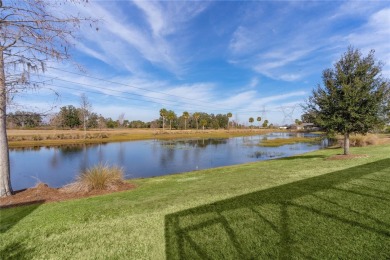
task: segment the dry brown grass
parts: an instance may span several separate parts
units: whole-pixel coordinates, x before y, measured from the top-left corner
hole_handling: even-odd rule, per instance
[[[87,169],[78,176],[76,182],[70,184],[62,188],[62,191],[67,192],[89,192],[95,190],[115,190],[123,184],[124,180],[123,169],[119,167],[113,166],[109,166],[105,164],[99,164],[95,166]]]
[[[376,145],[380,143],[380,139],[377,135],[373,134],[369,134],[365,135],[358,134],[356,135],[351,135],[350,138],[350,146],[353,147],[362,147],[370,145]],[[341,137],[338,137],[338,141],[341,147],[344,143],[343,137],[339,136]]]
[[[271,129],[231,129],[227,130],[223,129],[217,130],[167,130],[163,131],[160,129],[113,129],[87,130],[86,136],[82,130],[12,130],[8,130],[9,146],[14,148],[19,147],[44,146],[51,146],[69,144],[88,144],[97,143],[116,142],[136,140],[155,139],[195,138],[224,138],[262,134],[269,132],[276,131]]]

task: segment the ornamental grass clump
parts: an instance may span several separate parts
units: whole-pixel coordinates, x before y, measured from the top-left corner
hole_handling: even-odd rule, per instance
[[[64,191],[71,192],[89,192],[93,190],[117,190],[124,182],[124,178],[123,169],[119,167],[115,166],[110,166],[106,164],[99,164],[87,169],[80,174],[77,178],[76,182],[71,184],[64,187]]]
[[[358,134],[356,135],[351,135],[350,138],[350,146],[355,147],[362,147],[370,145],[374,145],[378,144],[378,136],[377,136],[373,134],[369,134],[365,135]],[[344,145],[344,141],[341,136],[340,138],[339,136],[339,142],[342,147]]]

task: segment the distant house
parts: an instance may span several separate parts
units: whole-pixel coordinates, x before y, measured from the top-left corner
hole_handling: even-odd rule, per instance
[[[316,126],[312,123],[303,123],[299,125],[298,124],[294,124],[289,127],[289,129],[298,130],[309,130],[307,131],[319,130],[319,127]]]
[[[298,125],[300,124],[293,124],[289,126],[288,129],[295,130],[303,130],[304,128],[303,129],[303,124]]]
[[[302,126],[304,130],[318,130],[319,128],[312,123],[302,123]]]

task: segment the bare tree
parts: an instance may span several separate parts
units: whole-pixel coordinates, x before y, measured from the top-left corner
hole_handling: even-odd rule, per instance
[[[84,139],[86,136],[87,124],[89,116],[91,113],[92,106],[87,97],[83,92],[80,97],[80,111],[81,121],[83,122],[84,134]]]
[[[122,127],[124,123],[125,117],[125,113],[121,113],[118,118],[119,126]]]
[[[63,122],[63,121],[59,113],[56,113],[49,115],[49,125],[52,127],[56,128],[60,128],[62,126]]]
[[[92,21],[88,18],[81,18],[77,16],[64,14],[58,11],[59,5],[68,4],[80,4],[88,0],[8,0],[4,2],[0,0],[0,117],[0,197],[8,196],[12,194],[12,190],[10,180],[10,171],[6,125],[7,104],[17,92],[24,91],[29,87],[37,87],[36,83],[30,78],[30,72],[45,72],[45,62],[52,60],[61,60],[69,58],[68,50],[71,46],[70,40],[74,37],[73,32],[77,31],[82,21]]]

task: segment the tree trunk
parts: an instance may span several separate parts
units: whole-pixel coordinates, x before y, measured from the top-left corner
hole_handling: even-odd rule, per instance
[[[85,110],[83,113],[83,121],[84,135],[84,139],[86,139],[86,119]]]
[[[170,131],[172,129],[171,126],[172,121],[170,119]]]
[[[349,137],[349,133],[345,133],[344,136],[344,155],[348,155],[349,153],[350,144]]]
[[[165,128],[165,119],[163,115],[162,119],[163,127],[163,132]]]
[[[7,98],[5,80],[3,50],[0,50],[0,197],[4,197],[7,196],[12,195],[12,191],[10,179],[10,169],[9,156],[7,135],[6,124],[6,112]]]
[[[185,131],[186,129],[186,124],[187,120],[185,118]]]

